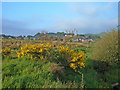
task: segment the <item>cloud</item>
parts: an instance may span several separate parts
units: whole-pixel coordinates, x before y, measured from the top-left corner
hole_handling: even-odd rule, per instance
[[[103,3],[105,2],[97,3],[96,2],[90,3],[91,2],[85,3],[86,2],[82,3],[67,3],[67,10],[75,13],[76,14],[77,14],[81,17],[98,17],[103,14],[105,14],[109,12],[117,10],[118,6],[118,3],[117,2],[113,2]]]
[[[87,17],[91,17],[99,15],[100,11],[99,13],[100,9],[99,11],[100,6],[94,5],[93,5],[90,3],[71,3],[73,4],[69,3],[67,5],[67,10],[73,12],[75,13],[73,14],[76,14],[80,16],[80,17],[84,17],[82,16]]]
[[[116,13],[112,13],[111,10],[112,9],[117,7],[113,7],[114,4],[114,6],[118,3],[109,3],[105,5],[101,5],[93,4],[95,5],[89,4],[83,4],[83,6],[80,2],[79,4],[73,3],[68,3],[67,6],[67,10],[72,13],[77,14],[77,16],[73,18],[69,18],[61,17],[55,18],[55,22],[53,26],[46,29],[51,30],[54,32],[61,31],[65,31],[65,29],[70,29],[77,28],[80,34],[81,33],[98,33],[108,31],[113,28],[116,28],[118,23],[117,11]],[[111,13],[112,15],[108,14]],[[82,5],[79,5],[80,4]]]
[[[60,17],[58,18],[57,18],[53,20],[54,22],[54,24],[53,25],[46,28],[44,28],[44,31],[45,30],[49,32],[61,32],[59,31],[65,32],[65,30],[71,30],[75,28],[80,32],[78,33],[98,33],[109,30],[116,27],[117,25],[117,18],[109,19],[105,18],[107,19],[93,18],[95,17],[91,18],[79,18],[81,17],[73,18],[69,19],[61,17],[60,19]],[[43,30],[43,28],[31,28],[27,26],[29,26],[31,25],[25,22],[15,21],[7,19],[3,19],[2,22],[2,32],[5,34],[16,35],[14,36],[19,35],[33,35],[37,33],[37,32],[41,32]]]
[[[2,19],[2,33],[5,34],[16,35],[14,36],[19,35],[32,35],[36,33],[42,29],[38,28],[30,28],[27,26],[31,26],[30,25],[29,21],[28,24],[26,20],[26,22],[19,21],[15,21],[7,19]]]
[[[78,33],[94,33],[107,32],[105,31],[109,30],[113,28],[116,28],[117,24],[117,18],[109,19],[105,18],[107,19],[96,18],[92,17],[94,18],[75,18],[71,19],[61,18],[57,18],[55,19],[56,23],[55,21],[54,26],[47,28],[48,31],[52,30],[52,32],[63,31],[67,30],[66,29],[70,30],[71,28],[71,30],[75,28],[80,32]]]

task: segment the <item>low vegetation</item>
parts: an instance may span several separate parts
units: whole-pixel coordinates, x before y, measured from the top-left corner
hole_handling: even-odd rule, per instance
[[[96,60],[105,62],[109,64],[117,64],[118,62],[118,56],[120,56],[119,52],[118,51],[118,31],[112,30],[112,31],[108,33],[105,35],[103,35],[105,36],[101,38],[95,45],[95,46],[93,50],[93,56],[91,57],[94,57],[92,58]]]
[[[56,42],[46,42],[37,40],[31,41],[33,40],[15,40],[11,39],[8,43],[8,39],[3,39],[2,43],[3,42],[4,46],[1,51],[2,53],[2,87],[5,88],[113,88],[111,84],[118,83],[120,81],[117,75],[119,74],[120,68],[118,65],[119,62],[117,56],[118,58],[119,54],[117,50],[118,48],[118,41],[117,43],[118,38],[117,31],[114,30],[106,34],[99,40],[95,42],[86,45],[82,43],[72,42],[73,43],[67,42],[60,42],[62,41]],[[11,46],[8,49],[7,45]]]

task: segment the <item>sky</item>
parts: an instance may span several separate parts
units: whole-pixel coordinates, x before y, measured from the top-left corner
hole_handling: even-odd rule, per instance
[[[42,32],[44,30],[47,32],[64,32],[67,30],[73,30],[75,27],[79,34],[80,33],[95,33],[93,34],[110,31],[112,29],[117,27],[118,23],[118,3],[116,2],[3,2],[2,5],[2,33],[4,34],[17,36],[18,35],[34,35],[38,32]]]

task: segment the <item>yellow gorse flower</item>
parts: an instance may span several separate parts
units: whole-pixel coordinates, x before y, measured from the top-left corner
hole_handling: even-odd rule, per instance
[[[81,51],[75,52],[74,50],[71,50],[68,47],[64,47],[62,46],[60,47],[59,51],[61,55],[64,59],[65,57],[69,56],[69,59],[71,59],[69,66],[76,72],[80,73],[80,71],[78,70],[80,68],[81,69],[82,67],[85,67],[86,56],[85,56],[84,52]],[[68,58],[67,59],[68,59]]]
[[[60,47],[57,51],[60,55],[60,57],[57,53],[56,56],[57,58],[61,58],[62,57],[64,61],[62,61],[63,65],[66,65],[73,69],[75,72],[81,73],[79,70],[83,68],[84,67],[85,67],[86,56],[85,56],[84,52],[80,51],[77,52],[72,49],[69,49],[69,47],[60,46]],[[30,45],[26,44],[25,46],[21,47],[21,51],[19,52],[17,52],[17,54],[18,58],[26,56],[28,57],[32,60],[37,59],[46,60],[46,58],[48,55],[53,53],[53,51],[51,51],[52,45],[49,43],[47,43],[43,44],[45,43],[41,43],[37,45]]]
[[[2,49],[0,52],[0,54],[1,52],[3,57],[8,56],[12,54],[13,54],[13,53],[10,48],[7,47],[7,48]]]
[[[45,57],[46,52],[50,50],[51,46],[50,43],[47,43],[45,44],[31,45],[26,44],[25,46],[21,47],[21,51],[19,52],[17,52],[18,58],[26,56],[26,55],[32,59],[32,60],[35,59],[40,58],[38,59],[43,59],[43,57]]]

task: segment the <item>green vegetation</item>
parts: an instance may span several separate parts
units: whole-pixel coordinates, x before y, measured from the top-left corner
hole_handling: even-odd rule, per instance
[[[111,31],[98,41],[94,43],[90,43],[89,45],[80,44],[76,43],[67,43],[65,44],[61,42],[52,42],[49,44],[46,43],[38,40],[34,41],[30,40],[17,40],[19,41],[13,40],[12,42],[12,39],[8,41],[7,39],[4,39],[3,42],[4,47],[3,48],[4,52],[2,54],[3,57],[2,62],[2,87],[5,88],[112,88],[112,84],[119,82],[118,74],[120,70],[120,67],[116,64],[115,64],[117,60],[117,55],[114,60],[113,55],[115,56],[118,48],[114,46],[119,44],[115,41],[117,41],[117,31]],[[81,54],[85,58],[84,56],[86,55],[85,64],[81,64],[86,67],[79,68],[81,67],[78,67],[80,62],[84,58],[80,59]],[[77,66],[70,66],[71,61],[76,61],[73,63]],[[11,49],[6,49],[6,48],[9,42],[10,48]],[[29,47],[25,46],[26,44],[26,43],[33,44],[28,46],[31,46]],[[28,58],[28,54],[33,55],[35,56]],[[107,53],[106,50],[111,50],[110,53]],[[74,71],[77,70],[81,72],[81,73]],[[50,47],[48,51],[46,47]],[[47,55],[50,57],[45,57],[45,55]],[[78,52],[78,56],[76,56],[77,54]],[[41,46],[37,45],[40,44]],[[79,52],[82,51],[82,53]],[[108,58],[109,55],[109,60]]]
[[[116,63],[117,65],[118,61],[118,56],[120,56],[120,54],[118,52],[118,31],[113,30],[113,31],[110,32],[103,36],[105,37],[101,38],[101,40],[100,40],[95,44],[95,48],[93,50],[93,56],[92,54],[93,59],[100,61],[101,61],[105,62],[109,64],[113,64]]]

